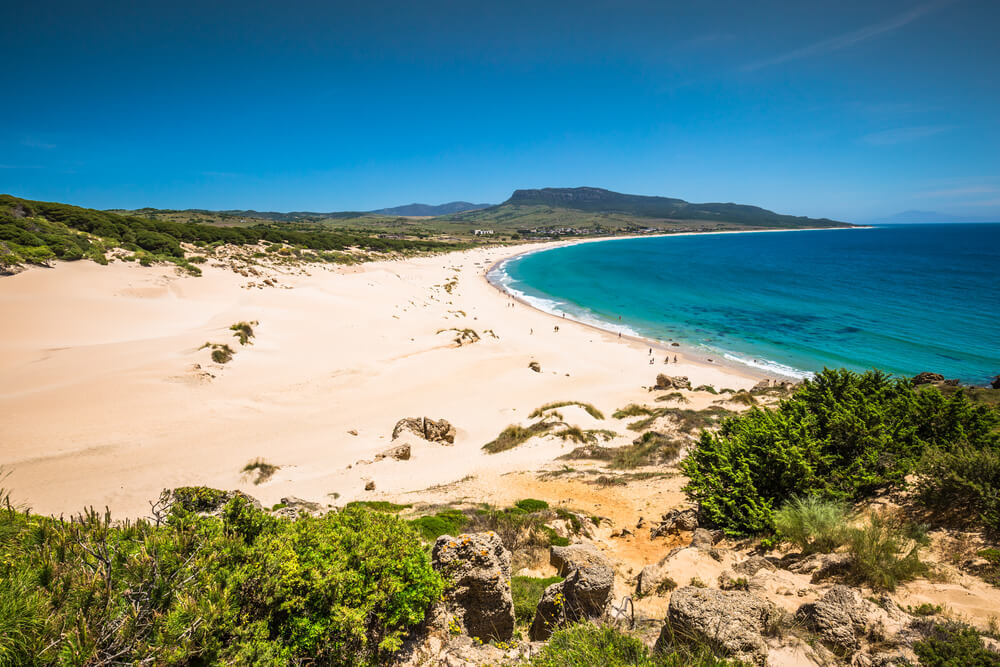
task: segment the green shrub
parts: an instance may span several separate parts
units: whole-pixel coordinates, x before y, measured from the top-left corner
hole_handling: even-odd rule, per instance
[[[800,548],[803,553],[829,553],[846,543],[849,535],[848,525],[850,515],[845,505],[841,501],[823,499],[815,496],[794,497],[775,513],[774,524],[780,535]]]
[[[241,345],[252,344],[250,340],[256,336],[252,327],[258,324],[256,321],[251,323],[252,322],[241,321],[231,326],[230,330],[234,332],[234,337],[237,337]]]
[[[538,578],[526,576],[513,576],[511,580],[511,589],[514,605],[515,618],[518,625],[528,625],[532,622],[536,608],[545,589],[551,584],[561,582],[563,578],[557,576],[545,578]]]
[[[408,522],[420,535],[426,542],[433,542],[442,535],[457,535],[469,519],[459,510],[446,510],[438,513],[414,519]]]
[[[541,421],[524,428],[519,425],[511,425],[507,427],[492,441],[484,445],[482,449],[489,453],[496,453],[508,450],[518,446],[534,436],[542,435],[550,431],[555,425],[549,422]]]
[[[654,431],[648,431],[628,445],[613,449],[610,467],[617,469],[629,469],[637,467],[670,462],[677,458],[683,445],[681,441],[674,437]]]
[[[174,502],[188,512],[205,512],[212,511],[218,508],[227,494],[225,491],[203,486],[189,486],[174,488],[172,492]]]
[[[632,403],[615,411],[611,416],[615,419],[623,419],[628,417],[644,415],[650,415],[654,414],[654,410],[648,407]]]
[[[854,578],[876,589],[894,590],[898,583],[910,580],[927,573],[930,568],[919,559],[919,550],[930,543],[923,527],[909,524],[895,518],[871,513],[866,524],[860,528],[851,529],[849,539],[849,552],[852,557],[851,570]]]
[[[598,665],[605,667],[722,667],[733,663],[715,658],[705,646],[688,649],[669,647],[670,652],[662,653],[651,651],[640,639],[615,628],[587,623],[582,623],[560,629],[553,633],[547,644],[533,657],[530,663],[533,667],[594,667]]]
[[[980,523],[995,531],[1000,531],[1000,448],[983,447],[979,448],[968,445],[960,445],[950,449],[935,447],[928,449],[919,465],[918,499],[925,506],[938,512],[946,513],[950,522]]]
[[[347,503],[346,508],[361,507],[365,507],[374,511],[390,513],[398,513],[405,509],[409,508],[413,505],[407,504],[398,504],[387,501],[354,501]]]
[[[247,475],[257,473],[253,481],[254,485],[258,485],[269,480],[281,467],[269,463],[259,457],[250,462],[243,467],[242,472]]]
[[[978,632],[972,628],[955,623],[935,626],[927,638],[914,644],[913,649],[922,664],[928,667],[1000,667],[1000,656],[985,647]]]
[[[733,536],[772,531],[774,509],[794,496],[814,495],[823,498],[853,501],[866,497],[883,488],[902,484],[929,446],[949,449],[965,444],[975,448],[994,447],[998,437],[994,430],[999,418],[991,407],[973,404],[961,391],[946,399],[935,389],[915,391],[909,379],[893,379],[878,370],[859,374],[851,371],[826,369],[812,379],[803,382],[789,399],[782,400],[776,409],[752,408],[743,414],[724,420],[719,432],[702,432],[698,445],[682,464],[690,482],[684,488],[690,498],[700,503],[704,516]]]
[[[515,503],[515,506],[529,513],[541,511],[549,508],[549,505],[546,501],[528,498],[520,500]]]

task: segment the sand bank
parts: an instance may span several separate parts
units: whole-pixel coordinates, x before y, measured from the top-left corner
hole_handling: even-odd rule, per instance
[[[342,268],[311,266],[293,275],[278,275],[278,287],[260,287],[261,281],[207,265],[201,278],[177,276],[173,268],[117,263],[104,267],[88,262],[65,263],[0,279],[0,312],[5,313],[0,349],[0,461],[15,499],[45,513],[71,513],[86,505],[109,506],[116,515],[142,516],[162,488],[193,484],[243,489],[270,505],[287,495],[336,504],[359,498],[395,497],[473,476],[496,478],[505,472],[536,470],[570,447],[551,438],[533,440],[512,451],[489,456],[480,449],[510,423],[528,423],[527,414],[543,403],[559,400],[588,401],[607,413],[632,402],[645,402],[657,372],[688,376],[693,383],[742,388],[756,382],[750,373],[682,357],[679,364],[649,364],[648,341],[621,337],[529,308],[490,286],[484,275],[497,261],[525,250],[526,246],[488,249]],[[445,418],[458,428],[454,446],[414,441],[411,460],[364,463],[390,444],[393,424],[408,415]],[[245,464],[258,457],[281,467],[271,480],[256,486],[240,472]],[[254,344],[241,348],[228,326],[242,320],[258,322]],[[204,343],[229,343],[237,352],[229,364],[213,364]],[[474,329],[480,341],[458,346],[450,329]],[[569,410],[566,419],[590,428],[585,412]],[[541,373],[528,369],[531,361],[540,363]],[[375,481],[375,491],[364,491],[367,481]],[[618,445],[632,441],[624,432]]]

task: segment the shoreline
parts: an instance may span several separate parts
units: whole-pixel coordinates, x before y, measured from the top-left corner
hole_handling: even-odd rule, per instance
[[[638,236],[616,236],[543,242],[500,259],[488,267],[482,275],[485,282],[498,291],[527,307],[550,316],[555,320],[572,322],[618,338],[614,324],[606,321],[607,329],[598,323],[582,321],[568,313],[562,317],[538,307],[489,277],[495,272],[501,272],[504,265],[524,256],[579,244],[636,239],[717,235],[844,230],[869,229],[873,227],[856,225],[852,227],[746,230],[699,232],[686,232],[670,234],[654,234]],[[679,357],[700,365],[726,368],[738,375],[757,380],[778,378],[783,380],[802,381],[802,377],[773,370],[762,369],[724,357],[718,361],[704,353],[696,352],[687,342],[679,341],[677,346],[638,334],[623,323],[621,339],[646,345],[653,349],[670,352]],[[797,369],[791,369],[800,373],[808,373]],[[719,350],[720,355],[726,354],[725,350]],[[505,246],[509,248],[516,248],[519,246]]]

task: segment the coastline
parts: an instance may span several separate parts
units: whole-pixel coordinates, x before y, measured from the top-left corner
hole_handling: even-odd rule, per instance
[[[746,230],[702,232],[687,232],[671,234],[656,234],[637,236],[614,236],[547,242],[533,244],[531,248],[520,251],[498,260],[483,273],[484,280],[494,288],[525,306],[546,314],[559,321],[568,321],[606,333],[616,334],[621,330],[623,339],[646,345],[653,349],[670,352],[697,364],[728,368],[733,373],[756,380],[777,377],[786,380],[800,381],[803,372],[798,369],[791,369],[799,374],[784,373],[776,369],[764,369],[723,357],[719,361],[705,353],[696,351],[684,341],[678,341],[678,346],[667,344],[662,341],[640,335],[626,325],[615,327],[614,323],[603,321],[588,322],[575,318],[570,314],[560,317],[533,304],[518,293],[509,290],[497,280],[491,279],[492,274],[502,271],[504,266],[523,256],[579,244],[635,239],[734,234],[743,234],[868,229],[873,227],[857,225],[852,227]],[[727,354],[720,349],[719,354]]]

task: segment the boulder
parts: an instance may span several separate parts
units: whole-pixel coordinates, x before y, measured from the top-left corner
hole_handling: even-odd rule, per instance
[[[1000,389],[1000,375],[998,375],[993,378],[991,382],[990,387],[994,389]]]
[[[386,449],[376,455],[374,459],[376,462],[387,458],[391,458],[395,460],[409,460],[411,456],[411,446],[408,442],[402,444],[393,446]]]
[[[376,487],[375,482],[372,480],[368,480],[365,485],[364,490],[369,491],[374,491]]]
[[[769,379],[762,379],[756,384],[751,388],[751,392],[759,391],[763,391],[768,389],[772,387],[772,381]]]
[[[800,574],[811,574],[813,583],[845,572],[851,567],[852,557],[846,553],[834,553],[830,554],[813,554],[791,565],[788,569],[792,572]]]
[[[944,376],[940,374],[929,372],[921,372],[912,378],[913,385],[920,385],[941,382],[945,380]]]
[[[885,595],[878,605],[864,598],[858,590],[841,585],[833,586],[817,603],[803,605],[797,614],[818,634],[821,640],[841,655],[853,654],[861,649],[866,638],[875,637],[881,642],[891,644],[906,640],[903,634],[911,626],[913,618],[901,610]]]
[[[657,375],[654,389],[660,390],[677,389],[691,389],[691,385],[689,380],[687,377],[683,376],[672,377],[661,373]]]
[[[541,367],[538,361],[533,361],[529,363],[528,368],[537,373],[541,373]]]
[[[398,421],[394,427],[391,439],[396,440],[403,432],[410,432],[425,440],[450,444],[454,443],[456,428],[445,419],[435,420],[425,417],[405,418]]]
[[[748,576],[752,576],[762,569],[773,571],[777,570],[776,566],[766,559],[757,555],[753,555],[734,565],[733,569],[736,573]]]
[[[691,541],[689,546],[700,549],[709,550],[722,539],[724,535],[722,531],[716,530],[710,530],[698,528],[694,530]]]
[[[487,533],[465,534],[454,537],[446,535],[438,538],[432,549],[432,564],[451,584],[446,593],[446,603],[467,634],[485,642],[490,640],[507,641],[512,637],[514,628],[514,613],[510,582],[511,570],[510,553],[503,545],[498,535],[491,531]]]
[[[551,547],[550,561],[565,579],[546,588],[538,605],[529,633],[530,638],[534,641],[545,641],[554,629],[563,624],[601,617],[610,603],[614,578],[614,572],[611,562],[592,545],[578,544],[565,547]]]
[[[668,611],[668,620],[661,631],[658,644],[666,645],[681,639],[708,644],[714,651],[737,660],[758,665],[766,665],[768,649],[764,636],[768,629],[779,617],[779,612],[773,604],[752,594],[741,591],[725,591],[687,586],[674,591],[671,595]]]
[[[698,512],[695,508],[679,509],[675,508],[662,515],[660,523],[651,529],[650,537],[655,538],[671,534],[675,534],[681,531],[692,531],[698,528]]]
[[[694,576],[706,582],[713,581],[725,570],[724,557],[720,554],[713,554],[714,549],[710,551],[692,547],[675,548],[658,562],[644,566],[637,577],[636,596],[643,597],[649,595],[664,595],[679,584],[688,583]]]

